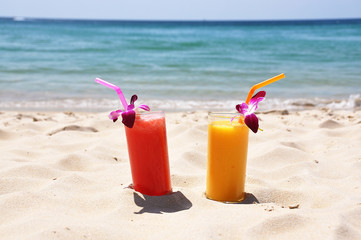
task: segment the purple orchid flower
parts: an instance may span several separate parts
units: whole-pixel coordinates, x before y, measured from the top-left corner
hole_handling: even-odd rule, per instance
[[[259,126],[258,119],[254,112],[258,107],[258,103],[265,99],[266,92],[265,91],[261,91],[257,93],[251,98],[249,105],[244,102],[240,104],[236,105],[236,110],[240,113],[245,116],[244,123],[255,133],[257,133]]]
[[[121,115],[122,117],[122,123],[126,126],[130,128],[132,128],[134,124],[136,115],[135,109],[140,108],[146,111],[150,111],[150,108],[146,105],[141,105],[137,107],[134,106],[134,102],[138,99],[137,95],[133,95],[131,98],[130,103],[130,105],[128,105],[127,110],[120,110],[113,111],[109,114],[109,118],[114,122],[117,121],[119,116]]]

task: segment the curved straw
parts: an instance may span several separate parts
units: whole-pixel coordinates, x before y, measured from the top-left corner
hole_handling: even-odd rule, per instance
[[[264,81],[260,83],[253,85],[249,92],[245,103],[248,104],[253,95],[256,90],[260,88],[270,84],[281,79],[285,77],[284,73],[281,74]]]
[[[107,87],[112,89],[116,91],[119,97],[124,108],[124,110],[127,110],[128,105],[126,100],[120,88],[120,87],[117,86],[113,84],[99,78],[96,78],[95,81],[96,82]]]

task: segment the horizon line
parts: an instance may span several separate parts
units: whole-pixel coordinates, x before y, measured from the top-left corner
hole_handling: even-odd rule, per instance
[[[291,21],[298,22],[327,21],[361,21],[361,17],[359,18],[307,18],[303,19],[299,18],[291,19],[105,19],[77,18],[60,18],[38,17],[16,16],[0,16],[0,19],[9,19],[20,21],[32,20],[65,21],[88,21],[121,22],[121,21],[126,22],[287,22]]]

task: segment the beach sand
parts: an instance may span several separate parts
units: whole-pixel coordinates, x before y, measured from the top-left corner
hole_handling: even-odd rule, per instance
[[[361,239],[361,111],[333,111],[325,109],[295,112],[277,111],[259,114],[260,126],[264,131],[256,134],[250,133],[250,138],[246,185],[247,199],[239,204],[227,204],[205,199],[207,147],[207,112],[183,112],[166,114],[171,177],[174,194],[152,197],[140,194],[128,187],[132,183],[124,129],[120,122],[114,123],[107,118],[108,113],[48,112],[18,112],[6,111],[0,113],[0,239],[73,239],[270,239]]]

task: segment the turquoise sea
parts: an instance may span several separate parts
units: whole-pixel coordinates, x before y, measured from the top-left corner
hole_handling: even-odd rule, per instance
[[[301,109],[313,107],[321,107],[353,109],[361,106],[361,19],[345,20],[290,21],[198,21],[113,21],[25,19],[0,18],[0,110],[15,110],[19,109],[40,110],[71,110],[94,111],[112,110],[121,106],[115,92],[94,82],[97,76],[120,86],[128,99],[135,93],[139,96],[138,104],[147,104],[152,108],[168,111],[189,110],[230,110],[238,103],[245,100],[248,91],[252,85],[284,72],[286,78],[266,87],[267,99],[262,105],[262,110],[279,109]]]

